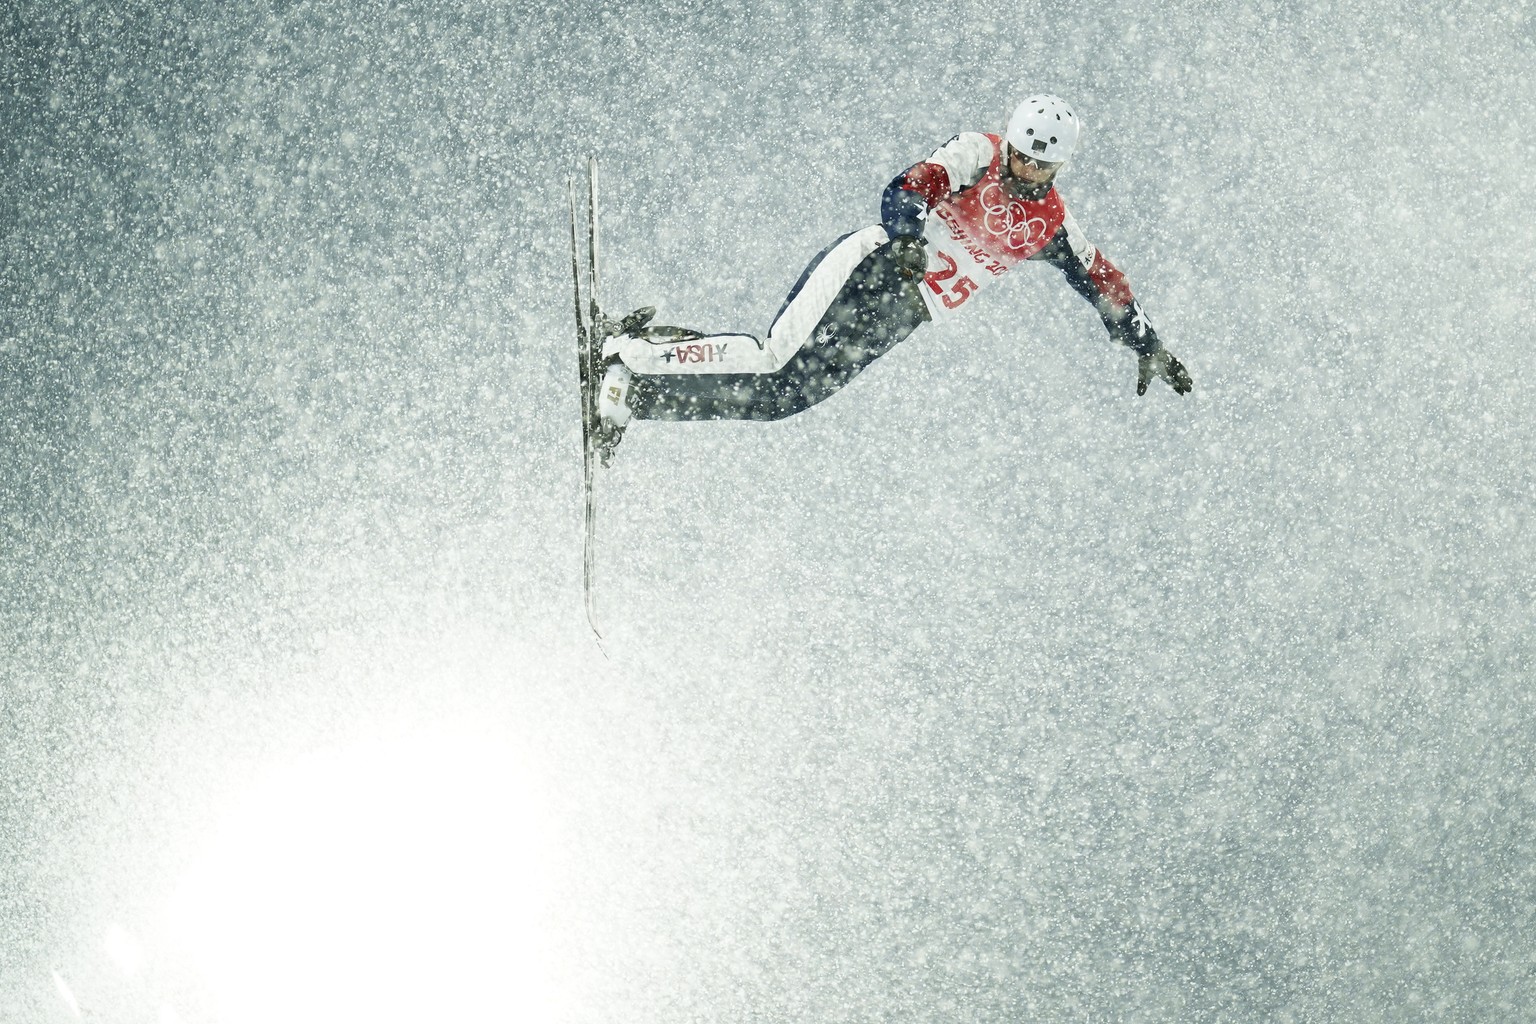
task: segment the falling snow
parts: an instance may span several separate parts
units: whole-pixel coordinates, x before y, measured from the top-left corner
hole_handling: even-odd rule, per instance
[[[0,1021],[1191,1021],[1516,1020],[1536,1001],[1536,421],[1530,395],[1536,261],[1536,15],[1492,0],[1416,12],[1391,3],[754,3],[59,3],[10,4],[0,22]],[[810,255],[877,218],[882,186],[959,130],[994,130],[1034,90],[1067,97],[1087,131],[1059,183],[1080,224],[1122,269],[1197,387],[1135,398],[1135,362],[1049,267],[1019,267],[960,316],[926,326],[826,403],[781,423],[635,424],[600,483],[600,652],[582,615],[579,441],[564,190],[590,151],[603,162],[605,301],[708,331],[763,331]]]

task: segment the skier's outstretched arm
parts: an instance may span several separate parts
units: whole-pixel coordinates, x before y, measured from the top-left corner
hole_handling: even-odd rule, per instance
[[[1138,353],[1138,395],[1144,394],[1150,381],[1155,377],[1163,380],[1180,395],[1192,391],[1192,379],[1182,364],[1164,346],[1151,322],[1135,297],[1123,272],[1085,237],[1069,213],[1049,244],[1034,257],[1056,266],[1075,290],[1094,306],[1112,339]]]

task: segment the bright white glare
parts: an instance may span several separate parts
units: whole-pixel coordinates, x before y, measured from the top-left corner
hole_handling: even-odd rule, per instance
[[[142,948],[132,936],[121,926],[113,925],[108,930],[106,941],[106,949],[110,957],[127,979],[135,979],[143,967],[144,957]]]
[[[171,912],[172,928],[205,977],[225,1024],[354,1020],[375,1022],[471,1019],[535,1021],[549,1017],[548,967],[541,954],[546,945],[550,842],[536,785],[505,739],[467,730],[437,732],[309,755],[261,778],[233,811],[178,894]]]
[[[54,971],[52,975],[56,988],[65,1002],[69,1007],[76,1018],[80,1018],[81,1014],[78,1002],[72,991],[58,971]]]

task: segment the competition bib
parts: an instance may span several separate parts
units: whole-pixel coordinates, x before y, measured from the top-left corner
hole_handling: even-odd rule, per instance
[[[994,158],[979,182],[933,206],[927,221],[925,235],[928,241],[929,269],[920,289],[931,316],[937,318],[959,309],[977,292],[1019,262],[1033,256],[1047,245],[1066,217],[1065,205],[1054,188],[1040,200],[1028,201],[1010,196],[999,179],[1000,151],[997,138],[993,136]]]

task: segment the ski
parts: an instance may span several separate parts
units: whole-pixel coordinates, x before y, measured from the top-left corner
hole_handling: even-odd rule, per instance
[[[596,158],[587,158],[586,293],[583,297],[583,274],[576,185],[574,178],[568,178],[575,320],[582,417],[584,513],[583,576],[584,601],[588,622],[601,647],[603,638],[596,613],[596,533],[595,480],[597,467],[607,467],[624,428],[602,423],[599,399],[604,376],[603,348],[609,338],[641,331],[656,313],[654,307],[642,307],[615,321],[604,314],[598,300],[600,273]]]
[[[600,643],[602,639],[596,613],[595,582],[596,543],[595,470],[599,455],[598,389],[601,383],[601,339],[599,335],[600,314],[597,297],[598,273],[596,187],[597,168],[595,158],[588,158],[588,274],[586,311],[583,304],[576,187],[574,179],[568,179],[578,370],[580,387],[583,445],[583,509],[584,531],[583,556],[583,588],[585,611],[589,626]]]

